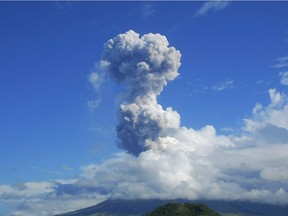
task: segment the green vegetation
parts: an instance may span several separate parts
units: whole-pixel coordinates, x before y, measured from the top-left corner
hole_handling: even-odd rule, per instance
[[[206,205],[202,204],[179,203],[171,203],[163,206],[161,206],[150,213],[146,214],[146,216],[221,216],[221,215],[208,208]]]

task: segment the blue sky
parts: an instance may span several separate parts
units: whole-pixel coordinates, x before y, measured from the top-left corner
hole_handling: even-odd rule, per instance
[[[0,185],[15,185],[30,182],[44,182],[77,179],[83,176],[89,164],[101,164],[113,159],[115,154],[124,151],[117,148],[115,127],[117,123],[116,113],[119,96],[124,87],[106,77],[100,77],[97,88],[92,87],[90,74],[99,72],[98,62],[101,58],[104,43],[109,39],[129,30],[133,30],[141,35],[149,33],[159,33],[166,36],[170,44],[181,52],[181,66],[178,71],[180,75],[173,81],[169,82],[157,100],[164,108],[173,107],[181,116],[181,125],[199,131],[207,125],[213,125],[219,136],[236,136],[252,129],[244,119],[256,122],[268,122],[284,130],[284,142],[288,143],[286,123],[267,120],[273,110],[273,99],[282,96],[281,108],[277,108],[285,121],[287,112],[285,100],[288,88],[288,2],[225,2],[57,2],[0,2],[0,127]],[[263,105],[262,114],[252,111],[257,103]]]

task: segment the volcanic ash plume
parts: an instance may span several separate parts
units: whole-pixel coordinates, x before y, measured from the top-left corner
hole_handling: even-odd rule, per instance
[[[126,86],[124,95],[122,99],[119,112],[119,122],[117,126],[118,142],[118,146],[135,155],[139,155],[142,152],[150,148],[157,144],[156,140],[160,138],[160,133],[165,133],[168,129],[178,128],[180,123],[180,118],[178,113],[170,108],[164,110],[157,102],[157,97],[162,91],[167,82],[174,79],[179,75],[177,71],[180,65],[180,52],[173,47],[170,47],[166,37],[159,34],[146,34],[141,37],[132,30],[127,32],[107,41],[105,45],[102,59],[100,64],[110,75],[114,79],[119,82],[123,82]]]

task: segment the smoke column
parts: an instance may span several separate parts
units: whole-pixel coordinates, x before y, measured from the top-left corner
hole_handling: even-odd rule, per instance
[[[150,148],[157,148],[155,140],[159,139],[161,133],[174,128],[178,128],[180,123],[180,118],[178,113],[171,108],[163,109],[157,102],[157,97],[162,91],[167,82],[173,80],[179,75],[177,71],[180,65],[180,52],[173,47],[170,47],[166,37],[159,34],[146,34],[141,37],[135,32],[131,30],[123,34],[120,34],[113,39],[108,40],[105,44],[102,59],[99,65],[106,70],[115,81],[124,83],[126,87],[125,92],[120,105],[119,114],[119,122],[117,126],[118,146],[137,156],[142,152]]]

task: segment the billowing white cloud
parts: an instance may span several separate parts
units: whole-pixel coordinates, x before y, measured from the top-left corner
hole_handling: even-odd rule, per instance
[[[272,131],[272,128],[278,128],[283,130],[284,132],[283,133],[288,130],[288,96],[283,93],[278,92],[276,89],[270,89],[269,92],[271,102],[268,106],[264,107],[260,104],[256,104],[256,105],[253,110],[253,117],[249,119],[245,119],[245,130],[255,132],[263,131],[264,132],[267,127],[271,127],[267,130],[274,133],[276,129]],[[272,135],[274,134],[270,134],[268,135]]]
[[[206,15],[209,11],[215,11],[213,12],[219,11],[223,9],[229,5],[230,3],[230,1],[228,0],[214,0],[212,1],[208,1],[203,4],[198,10],[195,15],[196,16],[202,16]]]
[[[256,105],[250,118],[244,120],[245,125],[244,129],[240,135],[219,135],[213,126],[208,125],[199,130],[181,126],[180,115],[171,108],[163,109],[157,101],[157,97],[162,91],[168,80],[172,80],[178,76],[177,70],[180,65],[180,53],[172,47],[168,47],[168,42],[166,38],[158,34],[149,34],[141,37],[133,31],[129,31],[108,41],[105,46],[102,62],[106,63],[106,71],[114,79],[125,83],[127,88],[120,104],[119,119],[117,130],[120,146],[129,153],[123,153],[112,159],[100,165],[91,165],[85,168],[83,176],[96,184],[102,186],[115,198],[180,198],[195,199],[199,198],[216,199],[249,200],[261,202],[272,202],[280,204],[286,203],[288,185],[284,181],[286,177],[286,170],[281,163],[288,159],[288,130],[287,95],[270,88],[269,93],[271,102],[268,106]],[[222,90],[233,87],[234,81],[228,80],[215,86],[214,90]],[[271,176],[278,170],[282,170],[283,174]]]
[[[288,86],[288,71],[282,71],[284,72],[280,72],[279,75],[281,79],[280,82],[282,84]]]
[[[151,198],[170,199],[178,198],[197,199],[248,200],[258,202],[277,204],[287,204],[288,191],[287,188],[287,174],[288,168],[283,165],[283,161],[287,161],[288,157],[288,141],[284,144],[267,144],[263,145],[260,141],[255,140],[252,133],[247,137],[235,137],[231,135],[230,137],[217,135],[215,130],[212,126],[208,126],[198,131],[185,128],[180,128],[175,136],[158,142],[166,143],[162,149],[151,149],[143,152],[137,157],[124,153],[120,154],[116,157],[99,165],[90,165],[84,168],[83,173],[83,177],[88,180],[88,184],[101,185],[113,198],[132,199],[142,198],[147,199]]]

